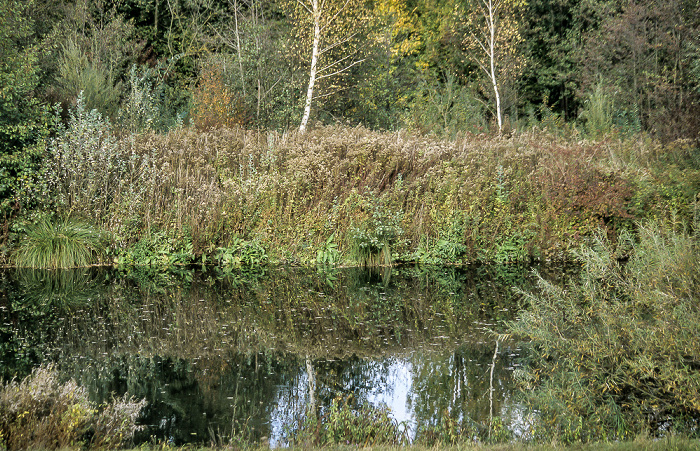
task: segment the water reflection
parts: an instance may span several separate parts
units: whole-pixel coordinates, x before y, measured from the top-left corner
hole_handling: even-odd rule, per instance
[[[533,280],[527,268],[507,267],[462,268],[405,268],[375,273],[356,269],[321,272],[279,268],[262,273],[217,274],[213,271],[182,270],[180,274],[98,270],[0,273],[0,353],[2,377],[23,376],[42,361],[57,361],[63,374],[88,387],[92,397],[98,402],[126,392],[149,400],[142,422],[149,426],[136,440],[157,439],[176,443],[220,441],[237,434],[251,441],[270,440],[272,444],[283,445],[284,425],[294,423],[311,403],[325,409],[336,396],[352,394],[355,399],[390,406],[394,417],[414,435],[422,426],[439,423],[442,415],[484,423],[492,413],[513,426],[523,420],[509,379],[519,352],[502,342],[491,378],[495,341],[487,331],[514,314],[518,303],[511,286],[531,289]]]

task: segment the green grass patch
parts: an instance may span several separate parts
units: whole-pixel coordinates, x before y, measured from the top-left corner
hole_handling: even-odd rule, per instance
[[[14,262],[19,267],[49,269],[83,267],[88,266],[98,261],[98,257],[103,248],[104,242],[101,234],[96,228],[81,222],[68,219],[52,221],[43,217],[36,223],[27,225],[24,229],[24,234],[17,249],[14,253]]]

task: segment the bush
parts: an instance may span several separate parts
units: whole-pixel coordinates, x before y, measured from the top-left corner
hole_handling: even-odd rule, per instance
[[[50,146],[51,158],[48,173],[49,184],[53,189],[56,205],[61,209],[80,213],[87,217],[92,217],[97,223],[105,217],[112,203],[114,194],[119,191],[120,184],[128,168],[130,157],[122,152],[113,134],[110,122],[94,109],[88,111],[82,92],[78,98],[76,107],[71,111],[68,127],[60,132]]]
[[[648,224],[640,226],[638,243],[623,236],[616,249],[601,235],[589,246],[581,248],[577,255],[584,264],[580,283],[564,288],[540,280],[541,294],[526,293],[527,307],[509,327],[511,332],[524,339],[529,353],[528,365],[516,374],[527,403],[538,412],[534,421],[534,439],[569,442],[603,440],[627,440],[640,434],[663,435],[674,431],[696,435],[700,414],[700,321],[700,262],[696,240],[691,235],[667,225]],[[633,252],[629,262],[623,266],[616,258],[624,255],[630,246]]]
[[[72,380],[65,383],[59,382],[58,374],[54,367],[49,365],[37,368],[28,376],[19,383],[14,380],[2,386],[0,390],[0,447],[10,450],[29,449],[58,449],[68,447],[77,447],[87,444],[92,448],[116,448],[132,438],[134,433],[141,428],[135,424],[138,414],[145,405],[145,400],[135,401],[127,395],[99,408],[89,401],[85,388],[79,386]]]

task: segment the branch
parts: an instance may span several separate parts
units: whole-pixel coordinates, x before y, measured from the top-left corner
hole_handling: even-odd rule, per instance
[[[351,57],[355,55],[356,52],[353,52],[339,59],[338,59],[322,68],[316,71],[318,72],[322,72],[335,66],[341,63],[346,60],[350,59]]]
[[[314,13],[313,12],[302,0],[297,0],[297,4],[298,2],[307,12],[313,16]]]
[[[350,0],[346,0],[344,5],[337,11],[336,12],[332,18],[328,21],[327,20],[326,24],[322,27],[321,28],[322,33],[324,29],[333,22],[342,11],[346,8],[349,3]],[[325,0],[324,0],[324,2],[325,4]]]
[[[277,81],[266,91],[264,92],[262,96],[263,98],[267,96],[281,80],[282,77],[279,77]]]
[[[317,80],[330,77],[341,73],[344,72],[352,67],[365,61],[364,57],[362,60],[359,60],[355,61],[349,65],[342,69],[332,73],[323,75],[317,77]]]
[[[341,40],[334,43],[321,50],[318,55],[321,55],[330,50],[340,45],[350,41],[353,37],[357,35],[357,33],[351,33],[353,34],[347,36]]]

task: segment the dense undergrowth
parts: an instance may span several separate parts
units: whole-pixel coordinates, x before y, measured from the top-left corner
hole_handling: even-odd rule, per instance
[[[621,264],[610,241],[600,235],[577,253],[584,266],[579,282],[564,287],[554,285],[541,279],[539,293],[527,294],[519,319],[508,326],[527,346],[527,365],[516,373],[525,401],[537,414],[530,435],[537,442],[556,440],[564,443],[609,440],[622,441],[645,435],[652,436],[675,434],[698,436],[700,416],[700,260],[698,256],[698,235],[691,235],[670,225],[651,222],[640,225],[637,243],[629,241],[630,260]]]
[[[92,254],[93,262],[164,266],[194,263],[244,264],[271,261],[286,263],[381,264],[402,261],[426,263],[503,262],[562,257],[600,228],[614,241],[621,231],[634,231],[636,219],[674,217],[691,225],[698,213],[696,194],[700,189],[700,151],[691,141],[677,141],[662,145],[643,135],[624,138],[613,134],[599,140],[583,139],[573,131],[555,133],[537,129],[508,136],[466,135],[448,140],[406,132],[379,132],[342,126],[318,127],[305,134],[252,131],[233,127],[200,132],[190,127],[158,135],[152,132],[118,137],[96,111],[87,111],[79,101],[66,127],[49,146],[50,156],[34,193],[41,207],[14,221],[1,243],[3,260],[26,266],[19,252],[13,261],[15,249],[28,249],[24,232],[47,217],[60,225],[70,218],[107,233],[108,243]]]
[[[145,400],[135,400],[127,394],[108,403],[98,406],[88,400],[87,390],[72,380],[66,382],[60,380],[58,372],[52,365],[39,367],[21,381],[14,380],[0,384],[0,450],[84,448],[97,449],[116,449],[129,443],[135,431],[141,428],[135,424],[145,404]]]

